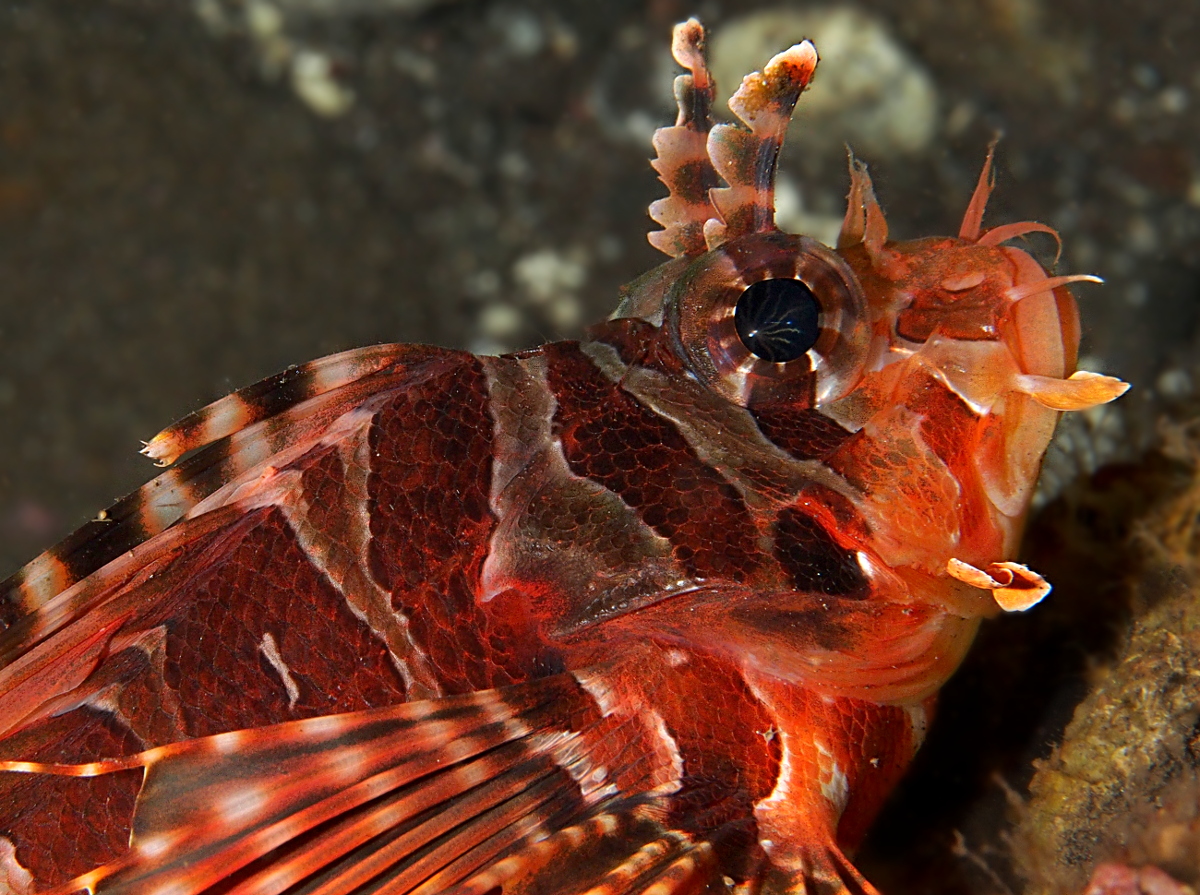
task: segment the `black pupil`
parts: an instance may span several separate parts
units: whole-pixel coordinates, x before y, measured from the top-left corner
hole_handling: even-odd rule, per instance
[[[769,279],[754,283],[742,293],[735,308],[735,324],[740,338],[747,349],[762,360],[777,363],[784,363],[799,358],[814,346],[818,338],[820,305],[810,288],[801,281],[793,279]]]

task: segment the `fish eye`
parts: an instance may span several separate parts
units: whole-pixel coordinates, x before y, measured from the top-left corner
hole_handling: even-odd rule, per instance
[[[819,301],[809,286],[800,280],[791,278],[775,278],[756,281],[742,293],[735,306],[734,320],[738,335],[746,349],[762,360],[774,363],[784,363],[803,357],[816,343],[820,335],[819,319],[821,308]]]
[[[867,361],[871,330],[865,295],[851,267],[833,250],[807,236],[772,232],[748,234],[728,241],[691,261],[681,274],[676,271],[663,305],[663,328],[675,353],[700,382],[740,406],[788,403],[815,407],[843,397],[857,384]]]

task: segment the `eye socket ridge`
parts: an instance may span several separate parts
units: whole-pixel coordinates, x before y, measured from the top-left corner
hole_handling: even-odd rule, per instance
[[[738,336],[745,348],[757,358],[771,363],[784,364],[802,357],[815,346],[820,336],[821,304],[814,292],[804,281],[796,278],[770,278],[757,281],[747,287],[737,301],[734,311],[734,321]]]

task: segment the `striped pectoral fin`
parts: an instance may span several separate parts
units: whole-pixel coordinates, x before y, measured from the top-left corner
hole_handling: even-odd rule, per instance
[[[545,837],[530,837],[503,859],[447,891],[459,895],[485,895],[489,893],[543,893],[557,895],[668,895],[725,889],[704,889],[722,878],[711,844],[678,830],[665,830],[653,817],[662,811],[653,797],[641,800],[623,802]]]
[[[808,852],[798,863],[797,869],[785,870],[773,865],[764,873],[760,891],[772,893],[772,895],[850,895],[879,895],[878,890],[855,868],[853,864],[840,849],[832,847]]]
[[[92,778],[143,767],[146,776],[136,804],[129,850],[106,864],[40,892],[59,895],[85,888],[100,895],[165,891],[185,895],[217,888],[242,895],[278,893],[295,886],[317,886],[327,895],[360,891],[419,892],[555,891],[691,892],[715,873],[711,850],[704,842],[656,822],[665,812],[655,791],[620,794],[591,754],[597,727],[608,723],[607,736],[620,735],[575,676],[565,674],[518,686],[234,732],[175,743],[126,757],[75,765],[0,760],[0,773]]]

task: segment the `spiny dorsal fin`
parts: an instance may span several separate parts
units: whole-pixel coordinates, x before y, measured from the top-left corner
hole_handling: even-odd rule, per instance
[[[412,346],[385,344],[343,352],[290,368],[235,392],[184,417],[159,433],[146,443],[142,451],[160,466],[169,466],[187,452],[213,443],[268,418],[278,416],[303,402],[342,387],[405,360],[412,351]]]
[[[122,499],[0,583],[0,632],[33,614],[68,589],[172,525],[226,483],[268,459],[273,452],[309,437],[374,393],[398,385],[408,370],[421,363],[452,354],[441,349],[404,345],[381,345],[330,356],[295,368],[234,393],[183,419],[153,438],[145,450],[165,465],[190,450],[200,451]]]

